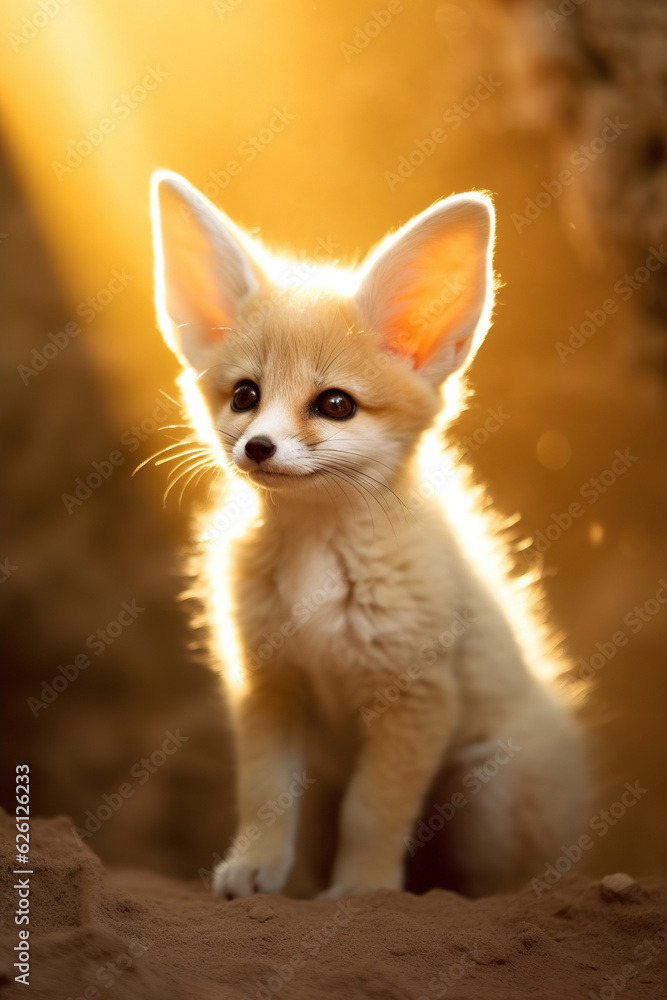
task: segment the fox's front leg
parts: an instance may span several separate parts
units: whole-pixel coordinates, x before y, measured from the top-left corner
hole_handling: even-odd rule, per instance
[[[340,845],[334,869],[331,888],[322,895],[329,898],[380,888],[401,889],[403,882],[403,858],[405,851],[405,839],[411,832],[430,784],[440,767],[457,719],[458,711],[452,685],[444,681],[436,686],[421,684],[419,690],[409,689],[378,718],[371,720],[365,733],[356,768],[343,802],[340,824]]]
[[[297,795],[292,795],[292,804],[284,810],[270,810],[270,803],[289,790],[294,781],[294,771],[299,763],[282,705],[277,704],[266,692],[250,692],[235,706],[238,806],[237,845],[233,846],[215,869],[213,888],[215,893],[230,898],[248,896],[256,892],[278,892],[283,888],[293,863],[297,818]]]

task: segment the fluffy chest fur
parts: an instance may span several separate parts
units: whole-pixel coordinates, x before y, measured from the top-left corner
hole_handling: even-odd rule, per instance
[[[251,671],[277,675],[292,668],[306,675],[325,703],[340,700],[333,695],[351,688],[349,711],[357,708],[378,683],[385,682],[419,659],[419,650],[446,630],[460,609],[461,594],[457,553],[445,521],[434,510],[416,520],[410,514],[392,522],[377,513],[340,514],[335,518],[297,517],[279,525],[261,524],[238,545],[234,554],[235,578],[235,604],[244,647]]]

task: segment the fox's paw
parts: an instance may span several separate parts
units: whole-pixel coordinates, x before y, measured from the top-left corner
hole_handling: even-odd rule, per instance
[[[213,882],[213,892],[217,895],[230,899],[249,896],[255,893],[278,893],[284,886],[291,867],[291,859],[280,858],[274,859],[265,859],[239,858],[221,861],[215,868]]]
[[[403,886],[403,877],[402,866],[398,866],[395,870],[382,873],[375,873],[373,877],[358,877],[359,873],[349,872],[338,878],[334,877],[333,884],[326,890],[317,895],[317,899],[326,900],[337,900],[344,897],[363,895],[382,889],[401,890]]]

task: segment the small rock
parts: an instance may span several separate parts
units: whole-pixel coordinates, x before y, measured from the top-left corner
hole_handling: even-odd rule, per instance
[[[632,877],[625,873],[616,873],[605,877],[601,880],[600,887],[602,898],[609,902],[630,899],[638,888],[638,884]]]
[[[272,908],[264,904],[255,904],[248,909],[247,914],[249,918],[261,922],[268,921],[276,916],[276,911]]]

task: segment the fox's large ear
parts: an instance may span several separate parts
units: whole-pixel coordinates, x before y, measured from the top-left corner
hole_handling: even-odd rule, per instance
[[[364,264],[355,297],[356,306],[367,329],[379,332],[388,351],[405,357],[425,377],[437,385],[468,362],[484,336],[491,315],[493,292],[492,252],[494,227],[494,211],[490,199],[483,195],[472,193],[448,198],[434,205],[381,243]]]
[[[225,329],[233,326],[240,302],[259,288],[262,278],[260,268],[251,257],[242,233],[229,219],[183,178],[172,172],[160,170],[151,177],[151,212],[155,261],[155,295],[158,320],[165,339],[178,356],[200,372],[205,368],[212,349],[224,335]]]

